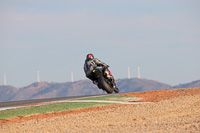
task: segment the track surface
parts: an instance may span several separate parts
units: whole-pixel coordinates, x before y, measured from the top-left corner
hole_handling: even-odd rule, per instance
[[[72,100],[90,97],[92,97],[105,96],[109,94],[107,94],[105,95],[103,94],[99,94],[101,95],[95,95],[79,96],[64,97],[56,98],[41,99],[27,100],[18,101],[4,102],[0,102],[0,110],[4,110],[4,108],[14,108],[19,106],[19,107],[21,106],[32,105],[44,103],[50,103],[60,101],[58,102],[63,101]],[[110,94],[108,95],[116,95],[123,94],[125,93],[120,93],[116,94]]]
[[[200,115],[199,111],[200,99],[200,88],[196,88],[192,89],[181,89],[166,91],[158,91],[144,92],[124,94],[125,95],[139,97],[144,98],[139,102],[152,102],[148,104],[133,105],[129,104],[124,104],[108,106],[87,108],[78,110],[73,110],[61,112],[56,112],[41,114],[37,114],[29,116],[22,117],[22,116],[14,118],[8,119],[0,120],[0,133],[23,132],[27,132],[31,133],[38,132],[48,132],[52,133],[57,132],[81,132],[85,133],[92,132],[103,132],[107,133],[114,132],[121,132],[125,133],[136,132],[144,133],[149,132],[163,132],[190,133],[188,132],[196,133],[200,133]],[[128,102],[134,102],[133,100]]]

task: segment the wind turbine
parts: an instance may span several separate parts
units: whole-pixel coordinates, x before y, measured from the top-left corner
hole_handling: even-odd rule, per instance
[[[130,79],[130,67],[128,67],[128,79]]]
[[[138,69],[138,78],[140,79],[141,78],[140,75],[140,67],[136,68]]]
[[[72,83],[74,81],[73,77],[74,79],[73,72],[74,71],[71,71],[71,81]]]
[[[40,82],[39,71],[38,69],[37,74],[37,82],[39,83]]]
[[[6,87],[7,83],[6,78],[6,74],[4,74],[4,84]]]

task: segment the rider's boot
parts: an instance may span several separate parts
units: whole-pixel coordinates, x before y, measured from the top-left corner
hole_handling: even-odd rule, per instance
[[[98,84],[97,80],[93,80],[93,84],[98,85]]]
[[[93,84],[97,85],[99,89],[101,89],[101,85],[100,87],[97,80],[93,80]]]

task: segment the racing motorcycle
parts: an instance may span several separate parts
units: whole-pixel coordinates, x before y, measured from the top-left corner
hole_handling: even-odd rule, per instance
[[[101,67],[97,67],[93,69],[92,74],[93,72],[93,76],[96,80],[94,81],[97,81],[96,85],[97,85],[99,89],[101,89],[105,91],[109,94],[113,93],[114,90],[115,93],[119,93],[119,91],[116,87],[115,89],[112,83],[109,79],[108,80],[105,73],[105,69],[107,68]]]

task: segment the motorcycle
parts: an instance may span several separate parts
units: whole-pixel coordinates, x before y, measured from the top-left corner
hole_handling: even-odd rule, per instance
[[[105,91],[109,94],[113,93],[113,90],[115,93],[119,93],[119,91],[116,87],[115,89],[112,83],[109,79],[107,79],[105,72],[104,74],[105,68],[99,67],[97,67],[93,69],[92,74],[93,72],[93,76],[96,80],[94,81],[97,81],[97,85],[99,89],[101,89]]]

